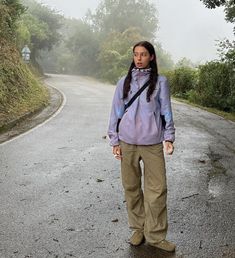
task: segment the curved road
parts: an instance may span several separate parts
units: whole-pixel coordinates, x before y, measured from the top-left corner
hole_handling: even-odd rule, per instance
[[[114,87],[85,77],[58,75],[52,75],[46,82],[62,91],[66,97],[66,103],[59,114],[39,127],[20,137],[0,145],[0,258],[17,257],[51,257],[112,258],[193,257],[235,257],[235,211],[234,191],[235,157],[235,123],[228,121],[208,112],[174,101],[173,105],[176,133],[175,154],[167,158],[169,227],[168,239],[177,243],[177,254],[167,254],[145,245],[136,248],[130,247],[127,241],[130,234],[127,223],[127,218],[119,171],[119,161],[113,159],[106,135],[109,113]]]

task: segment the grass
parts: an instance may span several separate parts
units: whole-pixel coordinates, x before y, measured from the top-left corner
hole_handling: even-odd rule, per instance
[[[28,65],[27,65],[21,61],[21,58],[17,50],[14,45],[6,41],[0,42],[2,46],[2,50],[0,53],[0,117],[0,129],[10,122],[11,122],[20,118],[26,114],[32,113],[40,109],[48,104],[49,96],[48,90],[41,84],[39,80],[31,71]]]
[[[225,112],[214,108],[210,108],[206,107],[196,104],[184,99],[178,97],[174,97],[174,95],[172,98],[178,101],[188,104],[192,106],[197,107],[199,108],[215,114],[220,116],[227,120],[231,120],[231,121],[235,122],[235,112],[230,112],[232,113]]]

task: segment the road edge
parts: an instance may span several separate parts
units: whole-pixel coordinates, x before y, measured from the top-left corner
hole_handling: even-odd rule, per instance
[[[45,87],[49,90],[49,104],[46,106],[42,106],[34,112],[30,112],[25,114],[19,118],[11,121],[2,127],[6,128],[0,134],[0,145],[5,144],[15,139],[28,133],[34,129],[42,125],[58,114],[62,109],[66,101],[66,98],[63,92],[46,82],[44,82]]]

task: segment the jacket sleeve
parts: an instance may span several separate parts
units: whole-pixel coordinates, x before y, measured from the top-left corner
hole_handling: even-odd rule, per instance
[[[175,141],[175,129],[173,119],[172,109],[171,107],[170,92],[169,85],[167,80],[164,76],[163,78],[160,82],[160,94],[159,98],[161,110],[160,109],[162,120],[163,118],[163,123],[165,124],[164,129],[164,140],[167,141],[167,140],[173,142]]]
[[[117,131],[116,133],[118,119],[121,119],[123,115],[124,111],[124,102],[122,96],[123,98],[123,88],[124,78],[121,78],[117,84],[112,103],[111,112],[109,122],[108,131],[108,135],[110,139],[110,145],[112,146],[119,145],[119,139]]]

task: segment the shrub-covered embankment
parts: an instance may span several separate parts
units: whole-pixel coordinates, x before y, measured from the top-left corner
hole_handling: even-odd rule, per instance
[[[192,103],[194,103],[204,107],[217,109],[219,114],[219,110],[225,112],[229,115],[230,119],[235,120],[235,81],[234,64],[227,62],[212,61],[200,66],[196,69],[186,67],[182,67],[166,73],[170,83],[171,89],[173,96],[185,99]]]
[[[0,131],[4,129],[9,123],[20,118],[26,114],[34,112],[47,105],[49,96],[47,89],[44,87],[31,71],[29,66],[23,62],[15,44],[14,32],[15,26],[14,21],[16,20],[17,12],[14,8],[17,6],[10,6],[6,4],[0,4]]]

